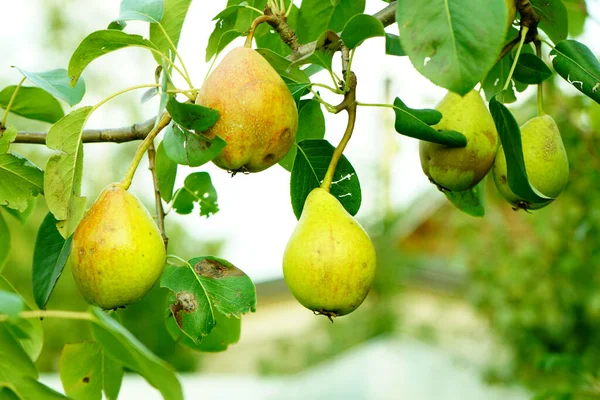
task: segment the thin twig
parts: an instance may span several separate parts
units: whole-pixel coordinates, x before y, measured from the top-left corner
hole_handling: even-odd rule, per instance
[[[161,234],[164,243],[165,249],[167,249],[169,240],[166,234],[164,224],[165,214],[162,202],[157,173],[156,172],[156,154],[155,149],[153,141],[148,148],[147,154],[148,154],[149,167],[148,168],[151,172],[153,181],[155,197],[155,203],[157,218],[157,224]]]

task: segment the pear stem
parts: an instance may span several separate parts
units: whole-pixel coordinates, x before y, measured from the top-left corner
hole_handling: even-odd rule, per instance
[[[163,207],[161,193],[160,191],[158,177],[156,171],[156,153],[153,140],[148,148],[148,153],[149,169],[152,175],[155,197],[155,205],[157,217],[157,224],[161,234],[166,251],[167,249],[169,240],[166,234],[164,222],[165,216],[165,212]]]
[[[13,104],[22,85],[26,79],[26,77],[23,77],[22,79],[16,87],[12,94],[12,95],[5,110],[3,117],[0,123],[0,128],[5,127],[8,115]]]
[[[153,139],[169,124],[171,120],[171,116],[166,112],[162,117],[158,123],[149,133],[139,146],[127,172],[121,183],[121,184],[126,191],[130,187],[134,175],[144,154],[148,149],[153,142]]]
[[[504,86],[502,90],[507,90],[510,83],[520,55],[524,43],[526,38],[529,27],[527,26],[522,26],[521,29],[520,34],[521,36],[517,50],[515,58],[512,65],[508,76]]]
[[[537,86],[537,104],[538,116],[542,116],[546,114],[545,113],[543,109],[543,82],[539,82]],[[542,58],[542,56],[541,41],[537,40],[534,41],[534,42],[536,50],[536,55],[541,58]]]
[[[33,310],[31,311],[24,311],[17,314],[17,318],[25,319],[48,318],[74,319],[81,320],[94,321],[95,317],[88,312],[79,312],[59,310]],[[0,314],[0,322],[8,320],[11,316],[4,314]]]

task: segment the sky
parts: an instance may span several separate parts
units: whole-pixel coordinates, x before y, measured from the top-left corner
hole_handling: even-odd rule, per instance
[[[187,239],[199,244],[204,241],[225,240],[222,256],[244,271],[256,282],[282,277],[281,262],[286,243],[297,222],[290,206],[289,173],[278,165],[257,174],[229,176],[227,172],[210,164],[194,169],[179,167],[176,188],[180,187],[189,172],[208,171],[218,192],[220,212],[209,218],[200,217],[196,209],[193,214],[184,216],[170,212],[165,224],[181,224],[186,228]],[[416,140],[397,135],[393,128],[393,112],[389,109],[366,107],[359,109],[354,134],[344,154],[352,163],[359,177],[363,199],[357,218],[367,225],[381,213],[381,191],[380,170],[387,154],[391,154],[390,202],[395,211],[405,208],[420,194],[429,193],[433,196],[442,196],[428,181],[421,171]],[[412,108],[433,108],[447,91],[436,86],[415,71],[407,57],[386,56],[383,38],[373,38],[356,51],[352,67],[358,78],[357,100],[368,103],[391,103],[396,95]],[[60,57],[44,48],[44,35],[48,28],[42,9],[44,3],[61,0],[0,0],[3,20],[0,32],[0,80],[12,85],[20,80],[19,72],[9,68],[12,64],[31,71],[65,68],[72,48]],[[88,92],[79,106],[92,105],[114,92],[130,86],[154,82],[154,61],[150,54],[140,49],[128,49],[115,52],[93,62],[83,75],[102,79],[88,84]],[[225,1],[193,1],[182,33],[179,50],[196,86],[200,86],[209,67],[204,61],[207,40],[214,27],[213,17],[224,7]],[[62,10],[71,18],[85,21],[81,39],[87,34],[106,27],[119,13],[119,0],[80,0],[70,4]],[[136,106],[138,116],[134,120],[129,110],[120,109],[118,102],[111,102],[99,109],[89,120],[85,128],[102,128],[126,126],[155,116],[157,107],[156,101]],[[110,152],[115,149],[116,144],[87,144],[85,148],[84,178],[97,175]],[[151,179],[145,162],[139,167],[131,191],[149,203],[152,198]],[[325,115],[327,129],[325,138],[335,145],[339,143],[346,125],[346,115]],[[586,22],[586,33],[579,39],[590,47],[595,54],[600,54],[600,28],[597,19]],[[127,32],[146,35],[147,24],[133,22],[128,24]],[[374,13],[385,6],[381,1],[368,0],[365,13]],[[124,100],[138,105],[142,92],[124,94]],[[590,14],[600,16],[600,1],[589,1]],[[93,200],[99,194],[84,185],[83,194]],[[390,98],[385,98],[384,81],[391,78]],[[329,84],[327,74],[317,74],[316,81]],[[324,98],[335,105],[341,99],[325,94]],[[230,49],[244,42],[240,39],[228,47],[220,58]],[[387,30],[396,33],[394,25]]]

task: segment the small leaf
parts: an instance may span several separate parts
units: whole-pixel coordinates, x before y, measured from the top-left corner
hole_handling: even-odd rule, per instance
[[[44,309],[65,266],[69,256],[72,236],[65,240],[56,228],[57,221],[51,213],[48,213],[44,219],[39,229],[35,245],[33,260],[32,277],[33,295],[36,303],[39,308]]]
[[[3,215],[0,212],[0,273],[5,265],[8,259],[10,253],[11,247],[11,237],[10,232]]]
[[[338,36],[334,31],[329,30],[320,35],[316,42],[315,49],[310,53],[294,61],[292,64],[294,66],[306,64],[316,64],[321,66],[330,71],[332,71],[332,62],[334,53],[338,50],[341,44],[340,38]]]
[[[385,32],[382,22],[373,16],[364,14],[356,14],[345,25],[341,34],[341,38],[344,43],[349,49],[353,49],[369,38],[384,36]]]
[[[497,98],[501,93],[492,98],[489,104],[490,112],[494,120],[505,153],[507,164],[507,174],[508,184],[511,191],[521,198],[531,203],[540,203],[552,199],[538,192],[530,183],[527,176],[522,148],[521,133],[518,124],[510,112]]]
[[[191,132],[171,123],[166,129],[163,142],[165,147],[165,152],[169,159],[178,164],[187,165],[194,167],[200,166],[210,161],[220,154],[227,144],[224,140],[217,136],[212,139],[202,135]]]
[[[126,28],[127,24],[125,21],[113,21],[108,25],[107,29],[111,30],[115,30],[122,31]]]
[[[177,164],[168,157],[166,153],[164,143],[161,141],[156,151],[156,172],[158,180],[158,185],[163,201],[170,202],[173,196],[173,191],[177,173]]]
[[[170,52],[172,60],[176,57],[171,45],[172,44],[177,47],[180,37],[183,25],[190,5],[192,0],[162,0],[164,3],[164,13],[160,22],[171,42],[171,44],[168,39],[158,25],[154,23],[150,25],[150,34],[149,39],[162,53],[168,55]],[[155,52],[154,57],[159,64],[161,63],[161,56]]]
[[[197,132],[201,132],[205,131],[214,125],[219,118],[219,111],[214,109],[195,104],[183,103],[178,102],[173,96],[168,102],[166,107],[173,120],[183,127]]]
[[[549,67],[545,64],[543,60],[534,54],[528,53],[520,54],[513,76],[516,81],[527,84],[538,84],[551,77],[552,76],[552,72]]]
[[[329,30],[337,32],[341,31],[346,23],[355,15],[364,12],[365,6],[365,0],[337,0],[333,1],[313,0],[303,0],[299,11],[296,32],[301,43],[307,43],[316,40],[324,31]]]
[[[158,50],[154,44],[138,35],[128,34],[124,32],[116,30],[102,30],[91,33],[83,40],[73,54],[69,62],[68,73],[71,82],[71,86],[75,86],[82,72],[91,62],[100,57],[113,51],[128,47],[138,47],[145,48],[154,52]]]
[[[290,179],[291,201],[295,216],[299,219],[307,196],[315,188],[319,187],[327,171],[334,149],[328,141],[324,140],[309,139],[299,143]],[[343,154],[337,165],[330,191],[351,215],[355,215],[359,210],[361,202],[361,191],[358,177],[354,169]]]
[[[122,0],[120,8],[120,13],[117,21],[126,21],[135,20],[153,23],[160,22],[163,16],[164,10],[164,4],[165,0]]]
[[[59,102],[49,93],[44,90],[37,87],[29,87],[21,86],[11,106],[10,111],[15,114],[26,118],[50,123],[54,123],[64,116],[64,112]],[[9,86],[0,91],[0,108],[6,109],[16,87],[17,86]]]
[[[540,17],[539,28],[543,30],[554,43],[557,43],[567,38],[568,32],[568,20],[566,8],[562,0],[529,0],[532,6],[538,17]]]
[[[159,94],[159,91],[155,88],[150,88],[144,92],[140,100],[140,104],[144,104]]]
[[[577,89],[598,103],[600,103],[600,64],[595,56],[590,49],[581,43],[574,40],[566,40],[557,44],[555,48],[550,52],[550,56],[554,56],[552,62],[554,68],[560,76]]]
[[[188,214],[192,212],[194,207],[196,201],[200,207],[200,216],[204,216],[208,217],[213,215],[219,211],[217,202],[218,196],[216,191],[212,183],[210,176],[207,172],[196,172],[187,176],[184,182],[184,186],[175,192],[173,203],[173,207],[178,214]]]
[[[407,55],[402,46],[399,36],[388,33],[385,33],[385,38],[386,54],[390,55],[401,56],[405,56]]]
[[[483,217],[485,214],[485,189],[487,180],[484,178],[474,187],[468,190],[459,192],[449,191],[443,191],[449,201],[460,210],[474,217]]]
[[[394,102],[394,111],[396,116],[395,125],[395,130],[399,133],[414,138],[444,145],[451,147],[465,147],[467,143],[466,137],[462,134],[458,132],[449,130],[439,131],[429,126],[438,123],[441,119],[441,115],[438,111],[429,109],[421,110],[415,110],[408,107],[397,97]]]
[[[137,339],[119,323],[98,308],[93,307],[90,312],[96,317],[91,326],[93,335],[102,348],[104,353],[112,360],[122,363],[124,367],[136,372],[146,379],[152,386],[159,390],[164,398],[172,400],[183,400],[182,387],[171,367],[151,352]]]
[[[0,155],[7,153],[11,143],[16,139],[18,132],[14,126],[10,125],[4,129],[0,128]]]
[[[0,290],[0,314],[11,316],[17,316],[24,308],[24,302],[18,294]]]
[[[28,207],[28,201],[33,197],[43,192],[44,173],[36,166],[26,159],[11,153],[0,155],[0,184],[0,204],[19,211],[25,211]]]
[[[71,87],[67,70],[63,69],[57,69],[36,73],[26,71],[20,68],[17,68],[24,76],[40,88],[46,91],[52,95],[65,101],[71,106],[78,104],[82,99],[86,90],[84,79],[80,79],[74,87]]]

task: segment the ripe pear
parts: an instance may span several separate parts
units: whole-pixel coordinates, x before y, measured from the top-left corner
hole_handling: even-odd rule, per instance
[[[285,280],[292,293],[302,305],[318,314],[326,315],[330,318],[345,315],[353,311],[363,302],[369,291],[375,274],[376,256],[374,248],[367,234],[359,224],[344,208],[336,198],[323,188],[315,188],[307,198],[300,219],[286,247],[283,262],[283,271]]]
[[[273,165],[286,155],[295,139],[298,127],[298,114],[295,102],[288,87],[272,66],[255,50],[243,47],[233,49],[212,72],[198,93],[196,104],[216,109],[220,112],[220,118],[213,127],[202,133],[211,138],[218,136],[225,140],[227,144],[223,151],[213,161],[218,167],[235,172],[259,172]]]
[[[105,309],[114,309],[139,300],[150,290],[160,276],[166,259],[165,249],[159,230],[151,216],[138,199],[123,188],[120,184],[116,183],[106,187],[78,225],[73,235],[71,251],[72,271],[76,283],[81,293],[86,300]]]
[[[424,141],[420,141],[420,157],[422,169],[427,177],[442,190],[459,191],[464,191],[473,187],[485,176],[492,166],[499,142],[496,128],[493,119],[481,97],[478,91],[472,90],[463,97],[451,92],[447,94],[437,106],[437,110],[443,114],[443,118],[434,128],[440,130],[454,130],[462,133],[467,139],[467,147],[459,148],[453,148],[438,144]]]
[[[557,126],[553,118],[548,115],[544,115],[533,118],[521,127],[521,136],[523,153],[526,171],[530,182],[538,191],[549,197],[555,198],[560,194],[567,184],[569,175],[569,165],[567,155]],[[552,200],[532,204],[521,198],[512,192],[508,185],[507,178],[507,164],[504,149],[500,147],[492,170],[495,183],[498,190],[504,198],[516,208],[527,209],[539,209],[549,204]]]

